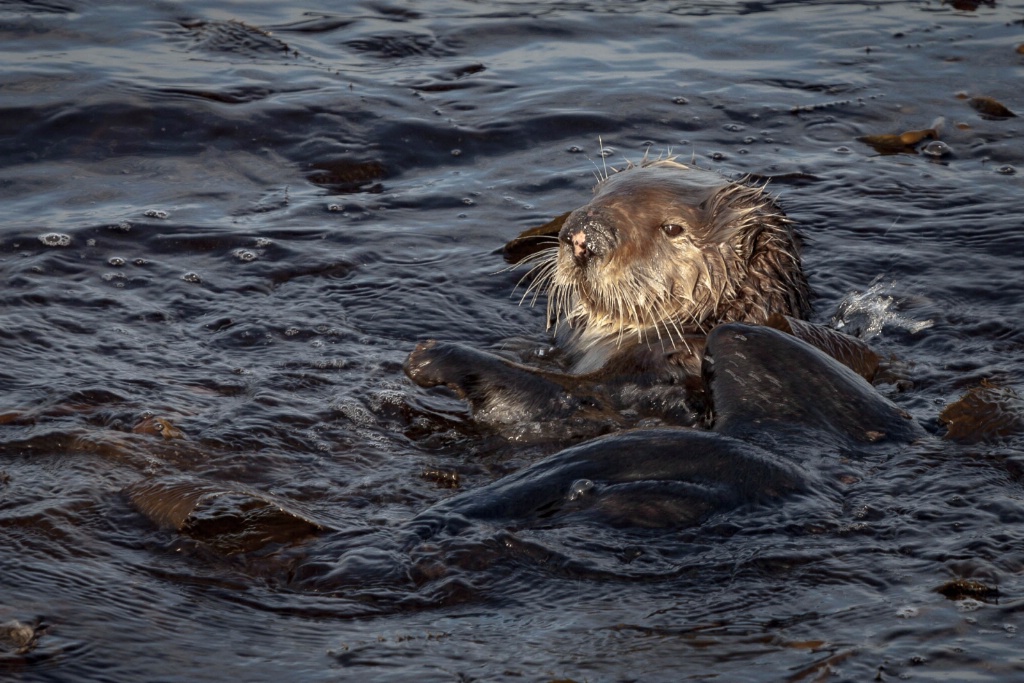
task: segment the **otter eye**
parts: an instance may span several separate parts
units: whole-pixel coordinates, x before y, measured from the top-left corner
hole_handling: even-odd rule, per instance
[[[661,227],[665,234],[670,237],[674,237],[680,235],[684,230],[683,225],[675,223],[668,223],[661,226]]]

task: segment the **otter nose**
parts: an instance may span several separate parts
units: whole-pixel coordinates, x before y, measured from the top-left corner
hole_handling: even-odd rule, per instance
[[[569,244],[572,248],[572,253],[574,261],[580,266],[584,266],[594,254],[594,250],[592,241],[588,241],[586,230],[580,229],[569,234],[568,239]]]
[[[605,210],[593,207],[584,207],[571,214],[564,223],[558,238],[569,249],[576,266],[582,267],[611,251],[614,247],[616,240],[616,232]]]

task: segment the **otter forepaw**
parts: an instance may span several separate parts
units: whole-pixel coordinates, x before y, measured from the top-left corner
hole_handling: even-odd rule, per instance
[[[449,354],[445,353],[444,347],[449,345],[441,343],[436,340],[427,340],[419,342],[403,364],[403,369],[406,375],[416,384],[427,388],[446,384],[453,379],[450,375],[451,369],[446,361]]]
[[[419,343],[406,360],[403,369],[412,381],[422,387],[446,386],[470,404],[476,417],[485,422],[502,424],[519,419],[529,419],[537,415],[547,415],[559,409],[564,411],[565,391],[558,385],[496,355],[459,344],[432,340]]]

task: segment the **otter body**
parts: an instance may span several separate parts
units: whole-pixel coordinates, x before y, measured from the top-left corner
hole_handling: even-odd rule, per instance
[[[731,182],[712,172],[663,159],[630,166],[601,179],[590,202],[567,215],[555,234],[548,235],[519,262],[531,266],[527,296],[547,295],[548,323],[568,361],[558,368],[536,368],[455,343],[432,341],[420,343],[405,362],[406,375],[423,387],[446,385],[471,404],[475,420],[518,438],[527,438],[526,429],[541,437],[574,439],[637,425],[709,425],[711,417],[700,373],[705,339],[717,325],[734,322],[778,327],[845,361],[843,354],[867,355],[871,353],[840,333],[799,321],[809,313],[809,288],[800,263],[799,241],[788,218],[762,188]]]

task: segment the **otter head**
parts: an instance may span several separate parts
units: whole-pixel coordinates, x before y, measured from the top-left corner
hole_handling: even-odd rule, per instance
[[[688,347],[687,339],[703,336],[718,323],[736,321],[761,324],[774,312],[799,317],[807,312],[808,289],[800,264],[798,244],[787,219],[762,189],[729,182],[714,173],[659,159],[613,173],[598,183],[592,201],[568,215],[558,235],[558,246],[546,250],[536,286],[548,289],[550,319],[557,327],[563,322],[570,328],[568,346],[571,353],[586,355],[594,345],[660,344],[670,351]],[[577,370],[595,369],[593,359]]]

